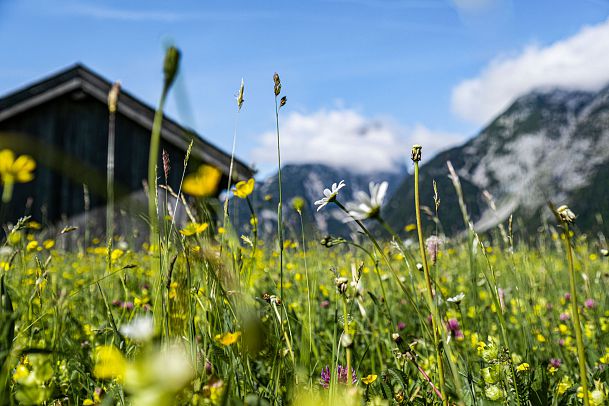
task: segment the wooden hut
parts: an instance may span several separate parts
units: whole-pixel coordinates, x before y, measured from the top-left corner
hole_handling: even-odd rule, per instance
[[[11,203],[4,210],[4,221],[14,221],[24,215],[31,215],[34,220],[46,225],[56,224],[59,220],[81,215],[86,207],[91,210],[104,208],[106,200],[106,171],[108,140],[108,117],[107,96],[112,83],[80,63],[0,98],[0,149],[9,148],[17,154],[30,154],[37,162],[34,181],[16,185]],[[117,201],[134,194],[142,194],[147,174],[150,137],[155,110],[123,89],[120,94],[116,117],[115,194]],[[192,131],[165,116],[161,134],[161,150],[167,151],[171,167],[168,184],[177,190],[182,176],[184,157],[189,144],[194,141],[187,172],[195,171],[202,162],[219,168],[223,175],[221,185],[227,185],[230,156]],[[243,180],[253,176],[253,170],[236,158],[233,170],[233,180]],[[163,167],[159,160],[160,183],[164,183]]]

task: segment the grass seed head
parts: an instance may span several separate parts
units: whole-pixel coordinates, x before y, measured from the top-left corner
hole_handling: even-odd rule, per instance
[[[274,84],[274,92],[275,96],[278,96],[280,94],[281,90],[281,82],[279,76],[277,72],[275,72],[273,76]]]

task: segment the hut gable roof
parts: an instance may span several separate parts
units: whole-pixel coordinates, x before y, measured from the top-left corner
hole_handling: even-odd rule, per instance
[[[80,90],[93,97],[103,103],[107,103],[107,95],[112,85],[110,81],[101,76],[82,64],[76,64],[55,74],[0,98],[0,122],[42,104],[73,91]],[[169,117],[164,116],[161,137],[168,142],[185,151],[190,143],[191,139],[194,140],[192,151],[193,156],[220,169],[224,175],[228,176],[230,164],[230,155],[224,152],[204,139],[193,131],[182,126]],[[155,109],[135,97],[122,89],[117,111],[150,131],[152,130]],[[238,181],[253,177],[254,171],[240,160],[234,159],[234,174]]]

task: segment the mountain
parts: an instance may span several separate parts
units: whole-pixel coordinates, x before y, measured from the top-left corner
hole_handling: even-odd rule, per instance
[[[421,204],[433,206],[432,178],[437,181],[441,202],[439,217],[448,234],[464,230],[455,191],[449,178],[446,162],[451,161],[461,180],[471,217],[479,231],[484,231],[503,221],[513,213],[531,230],[541,223],[542,216],[551,216],[546,206],[548,200],[558,204],[568,204],[578,215],[577,225],[585,229],[599,225],[597,213],[609,214],[609,87],[596,93],[577,91],[557,90],[535,91],[519,98],[477,135],[461,146],[444,151],[426,162],[424,145],[421,172]],[[400,228],[414,220],[413,203],[413,176],[407,176],[399,186],[384,211],[387,221]],[[494,195],[496,211],[490,209],[483,196],[484,190]]]
[[[379,172],[367,174],[362,174],[343,168],[337,168],[320,164],[289,164],[282,167],[282,189],[284,213],[284,223],[288,229],[300,236],[300,220],[291,203],[296,196],[304,199],[303,220],[307,233],[313,231],[320,235],[328,234],[339,235],[347,235],[350,231],[350,226],[343,223],[344,214],[334,205],[329,205],[317,213],[314,202],[323,197],[323,189],[331,187],[332,183],[337,183],[344,179],[346,186],[340,191],[339,200],[344,204],[353,199],[354,192],[361,190],[368,192],[368,186],[371,181],[380,182],[385,180],[389,182],[388,196],[396,189],[406,172],[405,168],[396,168],[396,172]],[[260,219],[260,227],[262,235],[271,235],[276,232],[278,197],[278,175],[274,174],[257,184],[252,197],[253,205]],[[237,201],[237,217],[241,225],[247,224],[250,214],[246,204]]]

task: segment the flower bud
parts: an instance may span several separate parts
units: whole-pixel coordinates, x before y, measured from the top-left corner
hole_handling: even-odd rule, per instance
[[[285,96],[283,96],[280,101],[280,105],[279,106],[280,108],[284,106],[287,102],[287,97]]]
[[[175,47],[172,46],[167,49],[164,61],[164,65],[163,69],[164,75],[165,87],[168,88],[172,85],[178,70],[180,57],[180,51]]]
[[[419,162],[421,159],[421,154],[422,146],[417,144],[414,144],[411,151],[411,158],[413,162]]]
[[[565,205],[562,205],[556,210],[559,217],[563,222],[568,223],[573,223],[576,217],[574,213]]]
[[[118,101],[118,99],[120,91],[121,84],[117,80],[112,86],[108,94],[108,108],[110,113],[115,113],[117,109]]]

